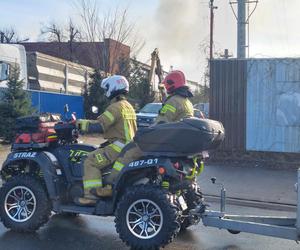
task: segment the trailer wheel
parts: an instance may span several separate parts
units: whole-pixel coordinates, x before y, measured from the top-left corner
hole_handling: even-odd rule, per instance
[[[232,234],[239,234],[240,232],[241,231],[232,230],[228,229],[228,232]]]
[[[173,240],[174,236],[179,232],[180,225],[178,222],[178,208],[170,203],[167,192],[157,187],[149,185],[140,185],[129,188],[123,196],[117,207],[115,221],[116,225],[116,229],[121,239],[129,246],[133,249],[157,249],[164,246]]]
[[[42,184],[38,180],[31,176],[24,175],[16,176],[9,179],[0,190],[0,216],[3,223],[6,227],[19,232],[30,232],[35,231],[48,221],[51,213],[51,205],[46,192]]]
[[[60,216],[66,218],[72,218],[79,217],[79,213],[67,212],[62,212],[57,214]]]

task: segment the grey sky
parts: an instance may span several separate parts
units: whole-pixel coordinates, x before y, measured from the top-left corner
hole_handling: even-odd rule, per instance
[[[131,19],[135,21],[140,34],[146,41],[146,46],[139,56],[140,61],[149,62],[150,54],[154,48],[159,47],[162,62],[166,71],[172,65],[177,69],[181,69],[186,72],[188,78],[192,80],[201,81],[205,65],[205,56],[200,46],[204,40],[208,42],[209,32],[209,17],[208,0],[117,0],[99,0],[100,6],[104,9],[117,5],[129,6]],[[299,13],[300,5],[300,0],[260,0],[257,8],[250,21],[250,57],[291,57],[300,55],[300,33],[297,29],[300,17]],[[72,6],[72,0],[0,0],[1,20],[0,27],[15,27],[21,35],[30,37],[33,41],[37,40],[41,25],[48,21],[57,20],[61,22],[67,22],[69,16],[78,17],[76,11]],[[236,56],[236,21],[229,4],[229,0],[214,0],[218,8],[215,12],[215,47],[218,52],[222,51],[226,48]]]

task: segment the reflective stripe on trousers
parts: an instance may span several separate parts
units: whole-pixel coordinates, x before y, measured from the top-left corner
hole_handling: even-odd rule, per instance
[[[98,179],[94,179],[90,180],[86,180],[83,182],[84,186],[84,189],[88,189],[98,187],[102,187],[102,180]]]
[[[124,144],[119,141],[114,141],[116,142],[111,143],[109,146],[114,150],[119,153],[120,153],[125,146],[125,144]]]
[[[121,171],[123,169],[124,165],[125,164],[119,163],[121,162],[116,161],[113,166],[113,170],[114,169],[118,171]]]

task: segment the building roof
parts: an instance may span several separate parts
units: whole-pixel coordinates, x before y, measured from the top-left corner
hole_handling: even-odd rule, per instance
[[[71,43],[67,42],[27,42],[22,44],[25,48],[27,52],[37,51],[45,54],[81,64],[95,69],[99,69],[103,70],[107,72],[113,73],[118,71],[118,65],[114,62],[122,58],[130,58],[130,47],[111,39],[106,39],[102,42],[75,42]]]

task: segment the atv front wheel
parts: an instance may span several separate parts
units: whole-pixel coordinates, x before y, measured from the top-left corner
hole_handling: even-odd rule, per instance
[[[40,182],[36,179],[30,176],[23,175],[23,176],[20,175],[9,179],[0,190],[0,216],[3,223],[6,227],[19,232],[30,232],[35,231],[48,221],[51,213],[51,208],[49,200],[44,188]]]
[[[134,249],[156,249],[165,245],[172,241],[174,237],[180,228],[180,224],[178,222],[178,211],[176,206],[170,203],[167,192],[157,187],[149,185],[139,185],[128,189],[124,195],[118,205],[115,221],[116,225],[116,229],[121,239],[129,246]]]

